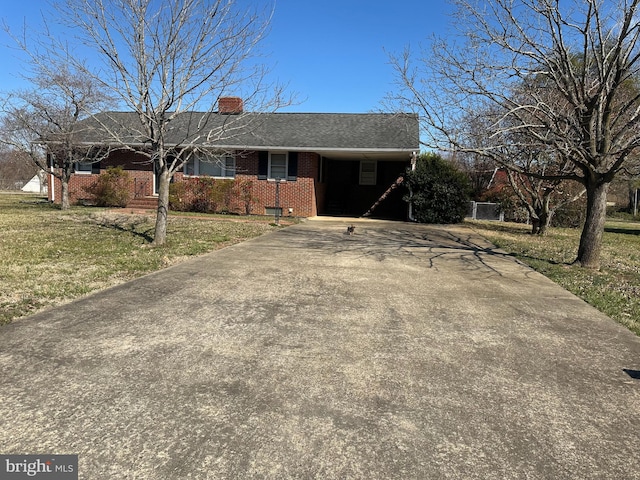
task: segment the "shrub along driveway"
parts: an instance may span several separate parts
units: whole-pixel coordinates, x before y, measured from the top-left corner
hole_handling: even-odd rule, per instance
[[[0,453],[79,453],[80,478],[219,478],[555,478],[640,478],[640,458],[637,454],[640,420],[640,339],[537,273],[493,249],[467,229],[355,220],[355,235],[346,235],[347,221],[317,219],[238,244],[0,328]]]

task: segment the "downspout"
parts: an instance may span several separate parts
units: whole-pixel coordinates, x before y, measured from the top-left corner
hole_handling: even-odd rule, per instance
[[[53,159],[50,158],[49,165],[50,163],[50,181],[51,199],[51,203],[55,203],[55,179],[54,172]]]
[[[407,184],[409,191],[409,205],[408,216],[410,221],[412,222],[416,222],[416,220],[413,214],[413,205],[411,199],[413,194],[410,186],[408,185]],[[412,152],[411,161],[411,171],[415,171],[416,167],[417,158],[417,154],[416,152]]]

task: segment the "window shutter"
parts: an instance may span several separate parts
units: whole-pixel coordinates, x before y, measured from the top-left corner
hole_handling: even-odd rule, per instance
[[[268,173],[268,151],[259,151],[258,172],[258,180],[266,180]]]
[[[288,158],[288,162],[287,181],[296,181],[298,173],[298,152],[289,152]]]

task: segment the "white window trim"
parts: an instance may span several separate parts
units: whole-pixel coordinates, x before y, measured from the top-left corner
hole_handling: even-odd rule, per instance
[[[267,180],[275,181],[276,178],[272,176],[272,154],[279,155],[285,155],[285,169],[284,176],[279,179],[283,182],[287,181],[288,174],[289,168],[289,155],[288,151],[270,151],[269,154],[268,163]]]
[[[377,160],[361,160],[359,167],[359,184],[362,185],[372,186],[377,184]],[[363,163],[373,163],[374,167],[373,174],[373,181],[363,181]]]
[[[194,154],[191,159],[184,162],[183,168],[183,172],[184,176],[189,177],[194,177],[207,176],[211,178],[222,179],[236,179],[236,159],[234,155],[225,154],[217,155],[213,154],[212,156],[216,156],[221,158],[225,161],[224,165],[223,170],[228,171],[226,167],[226,160],[230,157],[233,161],[233,167],[231,171],[233,175],[227,176],[213,176],[204,174],[200,175],[200,164],[201,160],[199,155]],[[188,164],[193,159],[193,174],[188,174],[187,172]]]

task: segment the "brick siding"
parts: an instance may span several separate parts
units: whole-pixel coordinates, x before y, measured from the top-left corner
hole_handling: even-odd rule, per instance
[[[280,181],[280,205],[284,216],[310,217],[318,214],[318,198],[321,194],[318,182],[319,155],[312,152],[299,152],[297,177],[295,181]],[[276,184],[274,180],[258,180],[258,152],[241,152],[236,155],[236,181],[252,181],[252,197],[251,214],[266,214],[266,209],[275,207]],[[153,183],[153,174],[152,167],[144,157],[127,152],[115,152],[100,165],[102,171],[108,166],[121,165],[129,172],[131,179],[131,198],[152,195]],[[70,200],[72,204],[81,202],[90,198],[84,189],[96,181],[98,174],[73,174],[69,184]],[[232,203],[232,211],[243,213],[245,209],[241,199],[235,199]],[[61,185],[59,180],[55,179],[55,203],[61,203]],[[178,182],[186,180],[182,172],[174,174],[174,181]],[[53,191],[49,191],[50,200]]]

